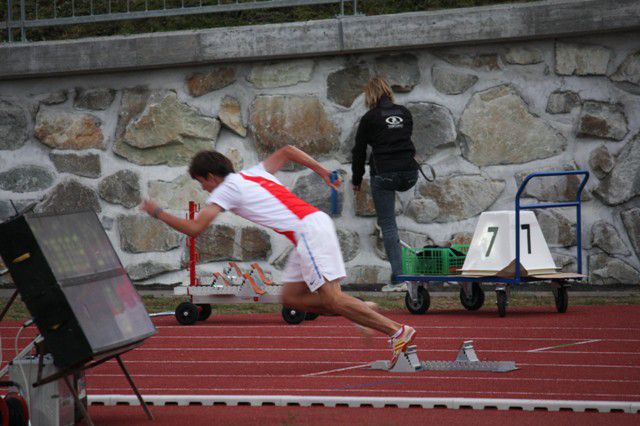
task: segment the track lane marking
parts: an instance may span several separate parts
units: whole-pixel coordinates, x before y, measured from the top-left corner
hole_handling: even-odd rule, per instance
[[[291,336],[290,335],[278,336],[253,335],[237,336],[226,336],[222,335],[218,336],[160,336],[152,336],[148,341],[169,340],[190,340],[194,339],[207,340],[217,339],[224,340],[290,340],[294,339],[311,340],[321,339],[360,340],[364,340],[360,337],[311,335]],[[485,337],[463,336],[421,336],[414,339],[417,340],[429,341],[434,340],[469,340],[480,341],[484,340],[505,341],[560,341],[575,340],[579,342],[574,344],[581,344],[586,338],[548,337]],[[610,338],[603,339],[587,338],[586,342],[595,341],[617,342],[638,343],[640,339],[626,339]],[[374,340],[388,340],[388,336],[378,336],[370,338]]]
[[[350,370],[354,369],[358,369],[369,366],[371,364],[369,363],[364,363],[366,364],[361,364],[355,365],[348,367],[341,368],[329,370],[313,373],[305,374],[300,377],[310,377],[322,375],[337,372]]]
[[[530,353],[535,352],[540,352],[548,350],[556,349],[561,348],[572,346],[582,345],[592,343],[601,342],[604,340],[600,339],[590,339],[592,340],[588,340],[577,342],[569,343],[546,347],[544,347],[530,350],[526,351]]]

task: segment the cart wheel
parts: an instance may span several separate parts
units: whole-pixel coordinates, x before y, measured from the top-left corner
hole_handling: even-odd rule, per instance
[[[419,286],[417,289],[418,296],[416,301],[414,303],[408,291],[405,296],[405,305],[409,312],[413,314],[425,314],[428,310],[430,306],[430,296],[428,291],[424,286]]]
[[[305,315],[304,320],[311,321],[317,319],[319,316],[319,314],[311,312],[307,312]]]
[[[282,312],[282,316],[285,321],[289,324],[299,324],[305,320],[306,312],[287,307],[283,307]]]
[[[568,308],[568,304],[569,300],[567,287],[563,286],[559,286],[554,293],[555,303],[558,313],[565,313]]]
[[[470,296],[468,297],[461,285],[460,292],[460,301],[464,308],[470,311],[475,311],[479,309],[484,305],[485,299],[485,294],[479,283],[475,282],[472,285],[472,291]]]
[[[497,290],[496,293],[498,312],[500,317],[505,317],[506,315],[506,310],[508,302],[507,301],[507,292],[504,290]]]
[[[200,321],[204,321],[210,317],[212,313],[212,308],[210,304],[197,304],[198,310],[198,316],[197,320]]]
[[[8,426],[28,426],[29,422],[29,417],[28,408],[25,399],[17,393],[11,392],[4,397],[9,412],[8,421]]]
[[[179,304],[175,312],[175,316],[178,322],[183,325],[191,325],[195,324],[199,316],[199,312],[198,308],[195,304],[188,302],[184,302]]]

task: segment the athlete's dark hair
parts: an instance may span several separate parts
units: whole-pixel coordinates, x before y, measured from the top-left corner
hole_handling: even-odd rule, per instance
[[[192,178],[201,177],[205,179],[209,173],[213,174],[214,176],[225,177],[229,174],[234,172],[233,164],[227,157],[216,151],[199,151],[192,159],[189,169],[189,173]]]

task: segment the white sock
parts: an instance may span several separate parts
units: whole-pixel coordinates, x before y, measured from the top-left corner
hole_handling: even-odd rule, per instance
[[[399,330],[390,337],[392,338],[396,338],[400,336],[404,330],[404,325],[397,329]]]

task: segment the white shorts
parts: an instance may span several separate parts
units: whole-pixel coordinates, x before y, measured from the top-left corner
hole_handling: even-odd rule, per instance
[[[283,283],[304,281],[311,291],[315,291],[327,281],[341,279],[346,277],[345,267],[333,221],[325,212],[316,212],[305,217],[302,221],[302,229],[295,234],[297,244],[295,248],[290,254],[283,275]]]

